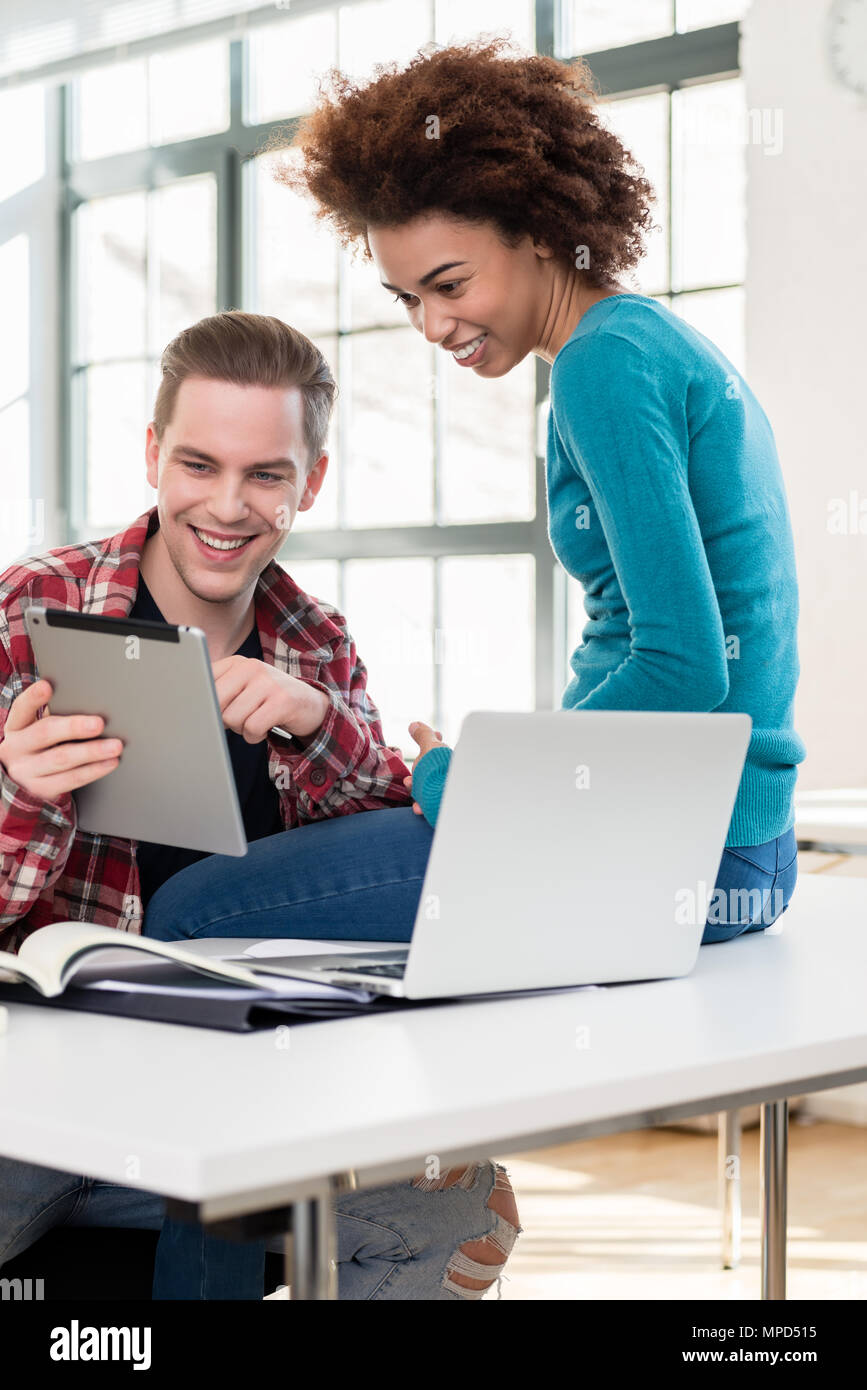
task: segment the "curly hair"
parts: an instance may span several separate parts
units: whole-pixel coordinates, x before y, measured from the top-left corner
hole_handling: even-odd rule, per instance
[[[494,223],[506,245],[517,245],[526,234],[550,247],[555,255],[577,266],[576,251],[585,247],[586,281],[597,286],[632,268],[644,254],[643,234],[653,226],[649,205],[655,197],[643,170],[614,134],[599,122],[593,76],[583,59],[569,64],[541,55],[510,56],[508,40],[489,37],[435,51],[420,50],[407,65],[377,64],[373,80],[361,85],[334,68],[320,81],[318,106],[300,125],[293,145],[302,158],[295,167],[286,161],[275,177],[294,191],[313,196],[319,219],[328,219],[344,247],[361,245],[365,259],[372,259],[365,231],[369,225],[395,227],[425,213],[446,213],[474,223]]]

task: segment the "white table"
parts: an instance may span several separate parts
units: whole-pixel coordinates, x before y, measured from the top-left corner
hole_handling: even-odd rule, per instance
[[[0,1049],[0,1149],[5,1155],[150,1190],[191,1205],[200,1220],[214,1222],[293,1206],[293,1297],[334,1297],[332,1198],[340,1190],[409,1178],[435,1153],[445,1165],[759,1103],[763,1106],[763,1297],[785,1298],[786,1097],[867,1079],[867,880],[803,876],[778,934],[757,934],[702,949],[694,972],[684,979],[473,1004],[448,1005],[382,1017],[303,1025],[278,1038],[273,1031],[239,1035],[12,1004]],[[129,1180],[129,1157],[138,1159],[137,1178]]]

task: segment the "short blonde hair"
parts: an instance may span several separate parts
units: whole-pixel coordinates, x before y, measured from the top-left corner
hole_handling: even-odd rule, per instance
[[[337,385],[325,357],[309,338],[278,318],[239,310],[229,310],[203,319],[178,334],[168,345],[161,356],[162,377],[156,396],[153,419],[157,438],[160,442],[173,415],[178,390],[186,378],[198,377],[244,385],[299,387],[304,399],[304,433],[311,467],[325,450],[330,419],[337,394]]]

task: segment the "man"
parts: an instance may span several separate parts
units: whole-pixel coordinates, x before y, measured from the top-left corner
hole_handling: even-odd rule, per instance
[[[325,441],[337,388],[324,357],[306,337],[274,318],[234,311],[203,320],[175,338],[162,356],[162,378],[146,440],[147,477],[159,501],[123,532],[103,541],[67,546],[13,567],[0,578],[0,949],[16,950],[31,931],[52,921],[81,920],[141,933],[148,902],[162,885],[205,854],[77,832],[72,790],[113,772],[123,751],[94,728],[89,714],[52,716],[49,682],[38,681],[22,615],[28,604],[200,626],[205,632],[249,843],[365,810],[413,818],[401,750],[384,745],[379,713],[366,691],[366,670],[340,612],[301,591],[274,559],[299,511],[313,506],[329,464]],[[518,1230],[514,1199],[502,1166],[482,1162],[339,1199],[340,1297],[478,1298],[504,1264]],[[0,1266],[55,1224],[159,1227],[154,1298],[253,1298],[262,1296],[264,1244],[239,1245],[206,1236],[199,1227],[163,1219],[163,1202],[156,1195],[0,1158]],[[423,1206],[432,1187],[448,1188],[432,1218]],[[490,1229],[457,1247],[481,1223]]]

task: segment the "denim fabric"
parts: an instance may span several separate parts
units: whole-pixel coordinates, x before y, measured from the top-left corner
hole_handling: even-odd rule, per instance
[[[153,897],[145,915],[144,935],[164,940],[204,937],[296,937],[400,941],[410,940],[434,831],[425,819],[406,807],[353,814],[282,832],[250,843],[246,857],[213,855],[190,866],[163,884]],[[797,879],[797,847],[794,828],[765,844],[723,849],[701,944],[709,944],[767,928],[787,908]]]
[[[771,925],[787,910],[797,879],[797,845],[795,831],[791,828],[778,837],[761,845],[725,848],[717,874],[715,893],[711,895],[702,945],[729,940],[739,935],[764,930]]]
[[[53,1227],[132,1227],[162,1230],[156,1252],[153,1288],[154,1300],[255,1300],[263,1298],[265,1241],[238,1243],[209,1237],[201,1226],[164,1219],[164,1201],[159,1195],[0,1157],[0,1266],[25,1250]],[[457,1184],[425,1192],[409,1180],[342,1195],[334,1203],[337,1224],[338,1294],[339,1300],[462,1300],[466,1295],[457,1293],[446,1283],[448,1264],[462,1243],[495,1234],[508,1245],[509,1229],[501,1216],[487,1205],[501,1165],[482,1159],[470,1167],[467,1186]],[[271,1239],[266,1248],[281,1250],[280,1239]]]

